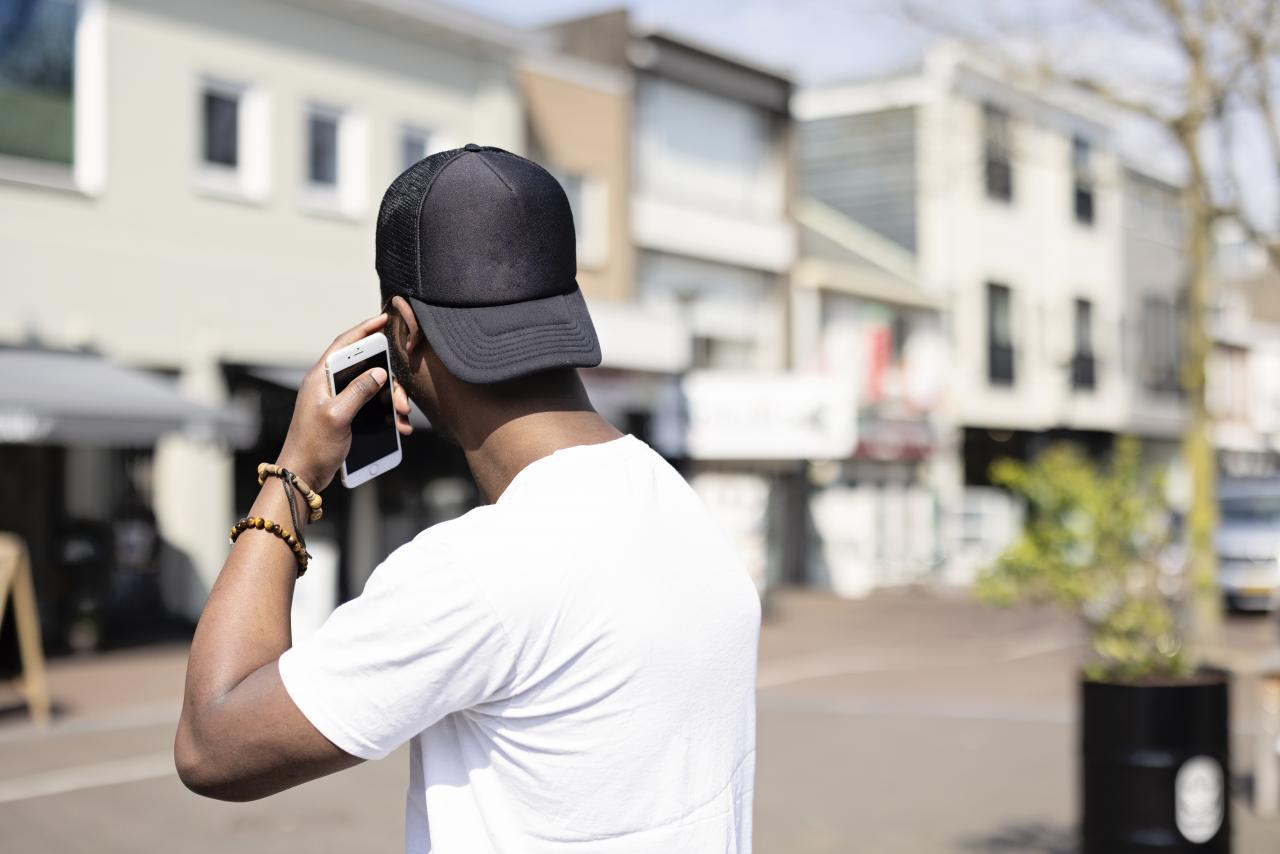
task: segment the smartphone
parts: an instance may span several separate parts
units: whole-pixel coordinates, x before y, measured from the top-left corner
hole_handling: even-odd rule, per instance
[[[396,428],[392,396],[391,373],[386,337],[381,333],[375,333],[330,355],[326,361],[326,369],[332,392],[336,395],[342,392],[353,380],[374,367],[381,367],[387,371],[388,380],[376,396],[362,407],[353,421],[351,446],[340,472],[342,483],[349,488],[353,488],[399,465],[402,458],[400,435]]]

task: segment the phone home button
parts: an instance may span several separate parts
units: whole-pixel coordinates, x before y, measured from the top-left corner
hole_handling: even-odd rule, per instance
[[[377,464],[369,465],[369,471],[371,475],[377,475],[379,472],[379,467]]]

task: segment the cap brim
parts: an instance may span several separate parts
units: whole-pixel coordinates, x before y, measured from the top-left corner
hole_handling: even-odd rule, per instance
[[[493,383],[557,367],[594,367],[600,364],[601,354],[598,340],[580,289],[565,294],[513,304],[473,307],[434,306],[413,297],[409,301],[428,341],[450,373],[463,381],[473,383]]]

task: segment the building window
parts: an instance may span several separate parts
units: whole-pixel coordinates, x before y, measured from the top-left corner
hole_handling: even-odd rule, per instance
[[[203,161],[207,164],[237,168],[239,160],[239,129],[240,93],[226,88],[206,88],[202,95],[202,151]]]
[[[1093,390],[1096,386],[1096,363],[1093,344],[1093,306],[1089,300],[1076,299],[1074,303],[1074,348],[1071,364],[1071,383],[1074,390]]]
[[[77,8],[76,0],[44,0],[31,4],[18,3],[9,14],[0,16],[0,65],[0,155],[66,165],[74,163],[75,141],[75,67]]]
[[[735,215],[770,217],[780,215],[785,205],[785,171],[779,140],[777,119],[768,110],[741,99],[727,97],[681,83],[645,75],[638,84],[636,98],[633,188],[638,195],[667,199]]]
[[[106,0],[28,0],[24,2],[0,2],[0,179],[95,194],[103,191],[106,181]]]
[[[430,134],[420,128],[404,127],[400,131],[398,159],[399,167],[402,172],[408,169],[427,156],[430,150]]]
[[[303,153],[305,166],[302,202],[304,209],[311,213],[356,220],[363,214],[367,201],[365,197],[366,145],[365,123],[361,117],[347,110],[313,104],[307,108],[304,122],[305,148]]]
[[[265,94],[253,87],[213,77],[199,78],[196,89],[196,116],[197,134],[194,183],[197,191],[217,197],[257,203],[264,200],[268,191],[269,144]]]
[[[991,385],[1011,386],[1015,378],[1014,352],[1012,330],[1011,292],[1007,286],[994,283],[987,283],[987,294],[988,379]]]
[[[906,346],[911,330],[910,320],[905,313],[899,311],[894,313],[890,327],[891,356],[893,364],[901,364],[905,358]]]
[[[308,116],[307,124],[308,140],[308,178],[311,184],[327,187],[336,187],[338,181],[339,127],[340,116],[334,113],[313,109]]]
[[[601,267],[608,259],[608,207],[607,184],[599,179],[576,172],[556,171],[556,177],[567,195],[573,218],[576,237],[577,261],[580,268]]]
[[[1095,218],[1095,194],[1094,179],[1091,163],[1091,148],[1088,142],[1079,136],[1072,139],[1072,166],[1074,193],[1074,217],[1077,222],[1084,225],[1093,225]]]
[[[1013,177],[1011,161],[1011,140],[1010,117],[1007,111],[992,104],[983,104],[984,162],[985,186],[988,197],[1009,203],[1013,197]]]
[[[1144,297],[1141,321],[1141,380],[1147,390],[1156,394],[1173,395],[1182,393],[1179,378],[1179,322],[1180,318],[1176,306],[1172,301],[1153,296]]]

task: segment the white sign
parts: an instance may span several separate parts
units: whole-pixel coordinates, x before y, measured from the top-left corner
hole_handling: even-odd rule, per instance
[[[1225,807],[1224,775],[1221,765],[1211,757],[1197,756],[1186,761],[1178,771],[1175,780],[1176,823],[1179,831],[1189,842],[1200,844],[1208,841],[1216,835],[1223,822]]]
[[[687,374],[658,407],[654,428],[654,440],[665,454],[699,459],[766,460],[845,459],[854,453],[857,440],[856,387],[850,382],[826,375],[727,371],[700,371]]]

